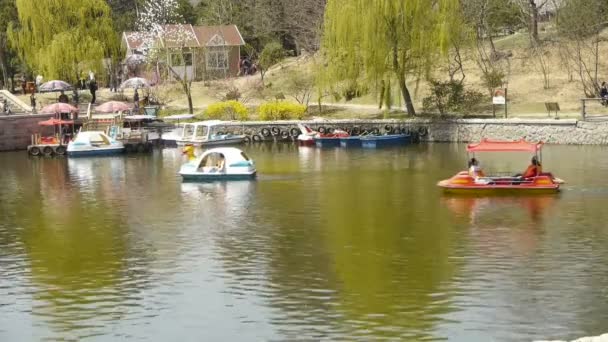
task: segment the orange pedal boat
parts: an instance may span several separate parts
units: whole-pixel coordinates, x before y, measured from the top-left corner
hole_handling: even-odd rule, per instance
[[[540,194],[555,193],[559,192],[560,186],[564,181],[547,172],[541,172],[532,177],[526,177],[494,176],[490,175],[486,176],[476,176],[472,175],[467,171],[462,171],[451,178],[441,181],[436,184],[447,193],[464,194],[479,194],[483,195],[488,194]],[[532,152],[540,160],[542,146],[544,142],[510,141],[497,141],[485,139],[479,143],[467,145],[467,151],[470,155],[478,152]]]

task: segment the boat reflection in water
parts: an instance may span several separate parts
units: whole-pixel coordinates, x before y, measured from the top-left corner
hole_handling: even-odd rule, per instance
[[[523,197],[519,196],[511,197],[443,197],[442,202],[458,217],[469,219],[471,237],[475,245],[485,250],[479,252],[485,253],[510,255],[514,254],[521,255],[527,255],[536,250],[544,232],[544,224],[548,213],[560,197],[553,195]]]

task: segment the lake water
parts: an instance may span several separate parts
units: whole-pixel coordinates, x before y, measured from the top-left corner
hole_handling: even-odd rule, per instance
[[[608,147],[546,146],[543,166],[568,182],[556,196],[475,198],[443,196],[434,184],[460,170],[467,160],[463,144],[433,144],[375,151],[303,148],[286,144],[245,147],[257,164],[259,178],[250,182],[183,184],[177,172],[182,160],[178,149],[166,149],[147,156],[124,156],[112,158],[64,159],[28,158],[25,152],[0,153],[0,341],[76,340],[105,341],[184,341],[385,340],[522,341],[537,339],[565,339],[608,332]],[[529,155],[479,155],[483,168],[520,171],[527,165]]]

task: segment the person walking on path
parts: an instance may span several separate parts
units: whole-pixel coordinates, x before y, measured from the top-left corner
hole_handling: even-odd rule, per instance
[[[91,103],[94,104],[95,104],[96,99],[96,95],[97,85],[96,81],[94,79],[89,81],[89,88],[92,98]]]
[[[20,81],[21,81],[22,95],[24,95],[26,94],[27,86],[27,82],[25,74],[22,74]]]

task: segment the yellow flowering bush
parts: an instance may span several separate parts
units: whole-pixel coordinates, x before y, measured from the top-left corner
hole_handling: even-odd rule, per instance
[[[228,100],[230,101],[219,102],[211,104],[207,107],[206,114],[209,119],[228,120],[246,120],[250,117],[247,108],[241,103],[234,100]]]
[[[258,114],[260,119],[266,121],[273,120],[302,119],[304,116],[307,109],[305,105],[300,104],[291,102],[277,101],[269,102],[261,104],[258,108]]]

